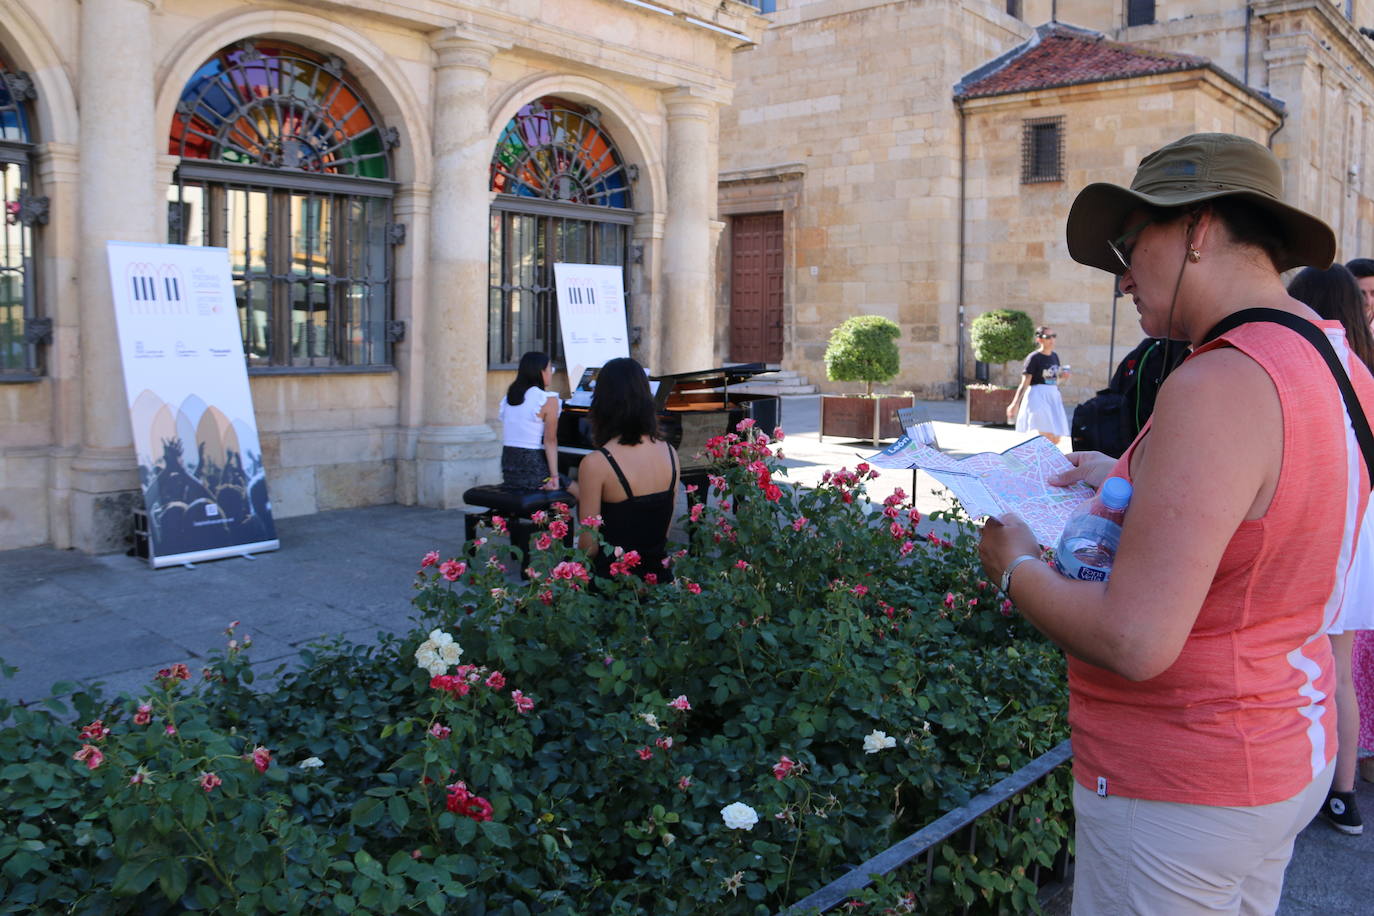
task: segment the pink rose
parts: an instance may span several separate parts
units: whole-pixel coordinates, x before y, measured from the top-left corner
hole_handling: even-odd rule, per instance
[[[145,726],[151,723],[152,706],[148,704],[143,704],[137,707],[137,711],[133,719],[134,724]]]
[[[692,707],[685,695],[680,695],[676,698],[668,703],[669,706],[680,711],[689,711]]]
[[[948,592],[944,598],[944,603],[947,608],[952,608],[955,606],[956,600],[952,592]]]
[[[486,680],[486,685],[493,690],[500,690],[504,688],[506,684],[506,680],[503,674],[499,671],[493,671]]]
[[[549,533],[553,538],[562,540],[568,533],[568,526],[566,522],[560,519],[552,522],[549,527]]]
[[[639,748],[636,752],[640,760],[645,761],[651,759],[654,755],[653,751],[646,746],[644,746]]]
[[[687,791],[691,785],[691,778],[688,776],[682,776],[678,782],[678,788],[683,791]]]
[[[207,793],[211,792],[217,787],[222,785],[222,779],[212,772],[203,772],[199,780],[199,785]]]
[[[430,567],[439,563],[440,559],[440,553],[436,550],[431,550],[423,557],[421,567],[422,569]]]
[[[529,713],[534,707],[534,700],[524,695],[521,690],[512,690],[510,695],[518,712],[522,714]]]
[[[265,773],[271,764],[272,758],[271,752],[268,748],[261,746],[257,746],[253,751],[251,757],[255,768],[261,773]]]
[[[673,746],[673,738],[670,736],[664,736],[656,739],[655,743],[660,749],[667,750]]]
[[[686,586],[687,590],[694,595],[698,595],[702,593],[702,589],[701,585],[695,582],[688,582]]]
[[[780,757],[778,761],[772,768],[775,778],[780,781],[785,779],[796,766],[796,762],[784,755]]]
[[[535,546],[537,550],[546,551],[552,547],[553,543],[553,537],[547,532],[542,532],[536,540]]]
[[[89,770],[93,771],[99,767],[103,762],[104,754],[96,746],[89,744],[85,744],[82,748],[73,754],[73,759],[78,761],[85,762]]]
[[[451,734],[451,728],[445,726],[438,722],[434,722],[428,730],[430,735],[438,739],[447,739]]]
[[[461,577],[467,570],[467,563],[455,560],[450,560],[441,564],[439,568],[442,576],[450,582],[455,581]]]

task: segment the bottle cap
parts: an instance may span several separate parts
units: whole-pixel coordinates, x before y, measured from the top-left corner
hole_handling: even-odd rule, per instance
[[[1108,508],[1114,510],[1123,510],[1129,505],[1133,491],[1131,483],[1122,477],[1110,477],[1103,484],[1099,492],[1102,503]]]

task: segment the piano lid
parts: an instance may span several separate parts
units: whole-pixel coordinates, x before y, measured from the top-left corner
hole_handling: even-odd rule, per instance
[[[773,371],[770,367],[763,363],[755,362],[697,371],[672,374],[652,375],[652,379],[671,382],[675,384],[689,382],[710,382],[717,386],[736,384],[757,375]],[[694,384],[692,388],[709,387]]]

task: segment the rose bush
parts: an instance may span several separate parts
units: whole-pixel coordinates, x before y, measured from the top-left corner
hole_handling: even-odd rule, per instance
[[[0,817],[21,827],[0,837],[0,911],[30,911],[37,901],[75,912],[241,911],[246,912],[772,913],[933,820],[1064,738],[1062,656],[1026,626],[980,573],[970,532],[917,535],[918,515],[900,492],[877,507],[862,497],[872,468],[840,469],[814,490],[788,486],[772,439],[747,426],[710,444],[716,469],[685,520],[689,543],[672,558],[672,582],[630,554],[616,556],[612,578],[592,579],[588,557],[563,542],[574,521],[564,506],[541,518],[528,557],[512,557],[506,544],[481,536],[455,556],[426,555],[416,578],[414,632],[366,646],[332,643],[311,649],[267,691],[257,691],[238,639],[191,683],[169,670],[144,695],[105,701],[92,691],[42,710],[0,707]],[[959,901],[1021,912],[1034,906],[1026,866],[1047,860],[1063,829],[1064,787],[1056,784],[981,841],[1000,858],[941,853],[929,905],[935,913]],[[906,907],[910,873],[882,883],[865,898]]]

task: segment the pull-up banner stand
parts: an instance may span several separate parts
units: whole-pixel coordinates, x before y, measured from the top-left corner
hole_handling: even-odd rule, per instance
[[[107,252],[125,386],[147,516],[149,564],[154,568],[278,549],[250,390],[227,250],[222,248],[107,242]]]

